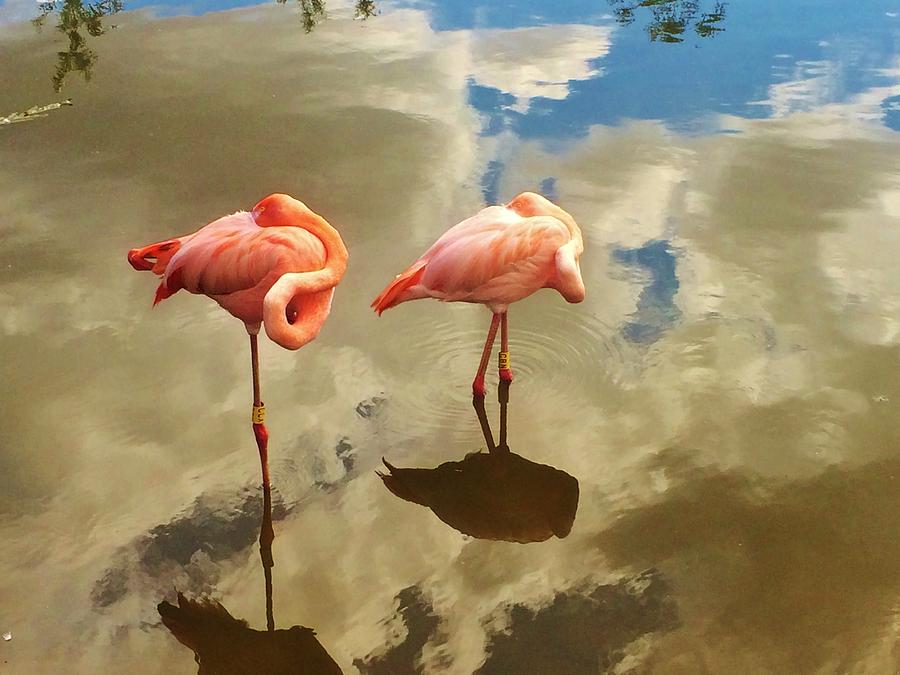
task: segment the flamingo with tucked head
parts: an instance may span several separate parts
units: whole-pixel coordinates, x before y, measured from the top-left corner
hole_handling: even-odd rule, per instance
[[[499,375],[502,380],[511,382],[513,378],[509,356],[507,314],[509,305],[530,295],[542,288],[554,288],[570,303],[580,303],[586,295],[578,261],[584,249],[581,230],[571,215],[542,196],[531,192],[523,192],[504,206],[490,206],[452,227],[406,270],[397,276],[373,302],[372,306],[378,314],[403,302],[428,297],[450,302],[457,301],[484,304],[494,313],[479,366],[472,386],[474,396],[485,396],[484,378],[498,326],[501,331],[501,350],[499,356]]]
[[[284,194],[273,194],[261,200],[250,212],[241,211],[215,220],[191,234],[129,250],[128,261],[137,270],[148,270],[162,277],[153,305],[181,290],[209,296],[232,315],[243,321],[250,337],[253,390],[252,426],[259,450],[264,491],[270,490],[267,447],[268,433],[264,423],[265,413],[260,392],[257,336],[262,326],[271,340],[288,349],[297,350],[317,337],[329,313],[335,287],[340,281],[347,266],[348,254],[340,235],[327,221],[298,200]]]

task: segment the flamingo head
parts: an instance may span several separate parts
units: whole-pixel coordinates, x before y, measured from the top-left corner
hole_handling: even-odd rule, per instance
[[[580,229],[571,214],[541,195],[531,192],[522,192],[505,206],[523,217],[542,216],[552,216],[563,222],[574,236],[580,237]]]
[[[254,220],[259,227],[289,226],[298,224],[307,218],[311,211],[304,203],[285,194],[275,193],[264,198],[254,206],[251,213]]]
[[[524,217],[550,214],[553,210],[558,209],[554,204],[541,195],[531,192],[523,192],[517,196],[505,206]]]

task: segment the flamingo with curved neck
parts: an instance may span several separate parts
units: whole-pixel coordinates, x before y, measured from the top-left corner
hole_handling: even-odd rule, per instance
[[[253,385],[253,429],[260,455],[264,490],[270,489],[267,455],[268,434],[264,422],[264,409],[260,395],[257,336],[262,325],[271,340],[288,349],[295,350],[315,339],[329,314],[335,288],[346,270],[348,253],[339,233],[324,219],[298,200],[284,194],[272,194],[262,200],[249,212],[242,211],[215,220],[193,233],[130,250],[127,259],[135,269],[151,271],[162,278],[155,297],[154,305],[183,289],[191,293],[209,296],[230,313],[243,321],[250,336]]]
[[[555,289],[569,303],[581,303],[585,296],[585,287],[581,276],[580,259],[584,246],[581,230],[570,214],[543,196],[524,191],[504,206],[490,206],[450,228],[408,268],[396,276],[371,304],[378,314],[399,304],[416,299],[433,298],[446,302],[464,302],[485,304],[492,312],[493,316],[472,388],[474,396],[483,398],[485,394],[485,374],[499,327],[501,335],[498,372],[501,381],[511,382],[513,378],[510,363],[507,314],[509,305],[525,298],[543,288]]]

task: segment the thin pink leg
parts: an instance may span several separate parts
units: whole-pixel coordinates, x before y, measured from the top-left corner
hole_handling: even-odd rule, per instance
[[[268,432],[264,423],[265,409],[261,400],[259,377],[258,343],[256,334],[250,334],[251,348],[251,359],[253,382],[253,404],[252,427],[257,444],[261,463],[264,502],[271,499],[267,449],[268,441]],[[271,563],[271,544],[274,538],[274,532],[270,518],[264,518],[260,534],[260,545],[264,566]],[[268,547],[269,554],[265,555]]]
[[[501,315],[501,349],[499,359],[499,376],[502,381],[509,382],[513,382],[513,373],[510,366],[510,357],[509,353],[507,311]]]
[[[494,313],[485,344],[478,371],[472,384],[473,394],[475,396],[484,397],[486,393],[485,382],[485,374],[490,358],[491,350],[495,341],[497,331],[500,324],[500,315]]]

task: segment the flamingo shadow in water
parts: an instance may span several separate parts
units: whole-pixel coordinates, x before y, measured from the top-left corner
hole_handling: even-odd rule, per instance
[[[389,473],[377,472],[390,492],[401,499],[430,508],[438,518],[458,531],[476,538],[524,543],[544,541],[553,536],[565,538],[571,530],[577,510],[579,495],[578,481],[572,476],[554,467],[533,462],[510,451],[507,441],[507,410],[510,383],[502,380],[499,384],[500,418],[500,441],[495,445],[485,410],[483,396],[473,396],[473,402],[489,452],[473,452],[460,461],[446,462],[434,468],[398,468],[383,460]]]
[[[177,594],[177,606],[163,600],[157,607],[163,623],[179,642],[192,650],[199,665],[198,675],[255,675],[263,673],[270,675],[342,675],[342,671],[318,640],[313,629],[296,625],[288,629],[275,629],[273,605],[273,590],[271,570],[274,565],[272,553],[272,538],[265,535],[272,530],[271,490],[265,486],[263,516],[261,528],[260,551],[265,580],[267,631],[251,629],[246,621],[234,617],[218,602],[209,598],[189,599],[181,593]]]

